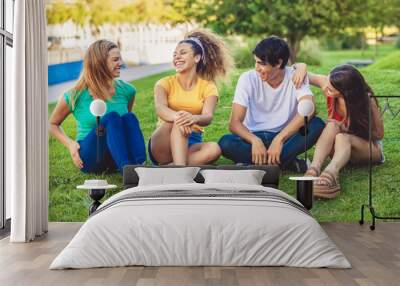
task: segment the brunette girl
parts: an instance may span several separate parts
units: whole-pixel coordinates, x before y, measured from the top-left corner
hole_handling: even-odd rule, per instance
[[[315,74],[308,72],[308,77],[311,84],[321,88],[325,97],[328,111],[328,122],[316,144],[316,148],[311,165],[305,174],[308,176],[318,176],[319,180],[315,181],[314,186],[314,196],[324,198],[334,198],[340,193],[339,175],[339,171],[350,161],[354,163],[367,163],[369,160],[369,123],[368,119],[369,109],[369,105],[371,107],[372,137],[372,162],[384,162],[382,143],[384,132],[383,120],[380,115],[377,100],[373,96],[373,92],[362,75],[357,69],[350,65],[341,65],[333,69],[328,76]],[[304,78],[306,68],[305,64],[297,64],[298,72],[300,81]],[[330,154],[333,158],[321,173],[322,164]]]

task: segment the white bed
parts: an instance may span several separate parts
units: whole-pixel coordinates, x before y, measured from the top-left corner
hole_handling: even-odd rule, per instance
[[[73,239],[51,264],[50,269],[107,267],[135,265],[156,266],[277,266],[351,268],[350,264],[313,217],[292,197],[276,189],[256,185],[224,184],[192,184],[183,184],[148,186],[140,186],[128,189],[113,196],[103,203],[94,215],[89,218]]]

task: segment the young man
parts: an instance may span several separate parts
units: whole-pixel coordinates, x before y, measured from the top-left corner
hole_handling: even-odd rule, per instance
[[[242,74],[238,81],[233,101],[232,110],[229,126],[230,130],[233,134],[226,134],[218,142],[225,157],[232,160],[236,163],[251,164],[278,164],[282,167],[303,173],[307,169],[306,162],[295,157],[304,152],[304,136],[298,132],[304,124],[304,118],[297,113],[297,105],[300,100],[314,99],[308,83],[302,83],[297,89],[292,80],[295,69],[291,67],[286,67],[290,54],[288,45],[285,41],[277,37],[270,37],[259,42],[253,52],[255,60],[255,70],[251,70]],[[307,137],[307,144],[308,148],[314,145],[326,124],[318,117],[312,117],[309,123]]]

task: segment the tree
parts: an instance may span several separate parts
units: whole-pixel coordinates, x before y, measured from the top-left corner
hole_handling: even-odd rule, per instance
[[[73,13],[73,9],[71,5],[65,4],[61,2],[55,2],[50,6],[46,6],[46,10],[47,22],[49,24],[54,24],[63,23],[69,20],[71,17]]]
[[[89,10],[86,4],[81,2],[77,2],[75,5],[70,8],[71,10],[71,20],[75,23],[80,26],[84,26],[85,25],[90,14]]]
[[[379,33],[383,36],[384,27],[393,25],[399,27],[400,25],[400,0],[367,0],[368,7],[366,17],[367,25],[373,27],[375,31],[375,42],[376,40],[375,49],[375,53],[374,57],[376,58],[378,53],[378,47]]]
[[[82,0],[78,1],[65,3],[61,1],[57,1],[47,4],[46,8],[48,24],[61,24],[70,20],[79,25],[82,26],[88,23],[96,30],[100,26],[106,23],[111,23],[115,24],[122,23],[149,23],[158,24],[169,23],[174,24],[187,21],[184,15],[178,12],[174,7],[174,0],[137,0],[132,2],[108,0]]]
[[[313,36],[317,37],[331,33],[335,33],[347,27],[361,26],[365,25],[365,20],[361,17],[367,6],[365,0],[354,0],[350,1],[336,0],[255,0],[251,1],[229,0],[179,0],[178,3],[182,7],[180,11],[190,17],[192,17],[202,24],[210,27],[217,32],[228,34],[237,33],[252,36],[270,35],[273,34],[286,38],[291,49],[291,60],[294,61],[299,50],[301,40],[306,36]],[[185,2],[184,6],[181,2]]]

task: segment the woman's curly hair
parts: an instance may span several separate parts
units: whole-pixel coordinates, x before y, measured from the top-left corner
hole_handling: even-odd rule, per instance
[[[218,78],[226,78],[233,67],[233,60],[230,52],[222,38],[210,31],[206,29],[196,29],[189,32],[185,35],[185,39],[181,42],[185,42],[192,43],[186,39],[190,38],[196,38],[200,41],[203,46],[204,50],[204,61],[200,61],[197,65],[197,72],[203,79],[215,82]],[[198,45],[192,44],[193,50],[195,55],[202,54],[202,51]]]

